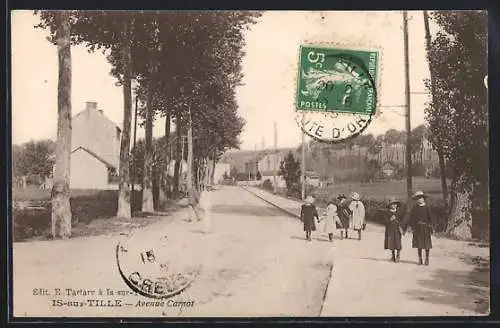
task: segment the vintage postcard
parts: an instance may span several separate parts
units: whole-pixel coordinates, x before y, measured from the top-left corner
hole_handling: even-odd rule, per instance
[[[13,318],[119,318],[260,317],[483,316],[490,314],[489,205],[487,11],[40,11],[18,10],[11,12],[12,124],[12,207],[11,226]]]

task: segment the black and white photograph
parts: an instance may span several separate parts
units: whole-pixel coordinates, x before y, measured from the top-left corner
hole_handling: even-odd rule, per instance
[[[488,14],[486,10],[314,11],[259,10],[12,10],[11,16],[11,216],[9,220],[12,250],[11,284],[12,318],[152,318],[313,318],[483,316],[490,315],[490,219],[488,73]]]

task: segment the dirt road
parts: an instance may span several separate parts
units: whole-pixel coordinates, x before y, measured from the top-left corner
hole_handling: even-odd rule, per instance
[[[61,316],[70,317],[103,316],[109,317],[208,316],[319,316],[332,265],[331,244],[324,242],[305,242],[301,223],[238,187],[225,187],[212,193],[213,207],[211,233],[202,233],[203,226],[201,222],[187,222],[188,212],[183,210],[174,217],[166,217],[159,222],[140,229],[132,230],[135,240],[146,248],[154,240],[167,236],[169,241],[169,256],[174,261],[177,256],[202,264],[201,273],[189,289],[169,301],[150,304],[138,301],[152,301],[144,297],[132,294],[119,275],[115,255],[116,243],[128,237],[117,235],[77,238],[66,241],[39,241],[14,244],[13,262],[14,266],[14,316]],[[60,288],[62,295],[55,295],[55,288]],[[116,305],[118,302],[121,306],[95,306],[100,305]]]

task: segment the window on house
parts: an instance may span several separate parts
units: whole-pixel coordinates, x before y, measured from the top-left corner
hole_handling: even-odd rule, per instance
[[[114,167],[108,167],[108,184],[114,184],[119,182],[118,175],[118,173]]]

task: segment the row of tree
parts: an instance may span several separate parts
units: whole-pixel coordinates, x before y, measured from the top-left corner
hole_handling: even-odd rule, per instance
[[[487,213],[489,207],[488,182],[489,162],[488,93],[483,81],[488,74],[487,55],[488,38],[487,33],[487,11],[435,11],[430,16],[439,27],[437,34],[432,40],[429,29],[429,15],[424,11],[424,18],[427,46],[427,57],[430,68],[430,79],[426,81],[427,89],[432,93],[432,101],[426,110],[426,117],[431,133],[430,141],[438,151],[451,165],[451,191],[448,233],[460,239],[467,239],[471,237],[472,217],[478,208]]]
[[[406,144],[407,135],[406,131],[401,131],[393,128],[388,130],[384,133],[376,136],[370,133],[361,135],[355,138],[349,140],[343,143],[331,144],[322,143],[315,140],[310,140],[309,147],[311,151],[316,151],[318,150],[326,152],[332,150],[352,149],[356,146],[367,149],[370,154],[376,155],[380,153],[385,145]],[[410,137],[411,149],[414,154],[421,152],[424,146],[424,141],[429,139],[431,136],[431,131],[423,124],[411,129]]]
[[[214,162],[226,149],[239,147],[238,138],[245,122],[238,115],[234,89],[241,81],[241,59],[243,55],[243,30],[253,23],[260,13],[232,11],[220,12],[111,11],[37,11],[42,22],[37,26],[50,32],[49,40],[58,47],[59,65],[58,106],[58,133],[56,151],[56,163],[52,196],[52,236],[66,238],[71,235],[71,214],[69,202],[69,165],[71,141],[71,45],[85,45],[90,52],[101,51],[107,55],[112,74],[123,88],[124,106],[119,174],[119,192],[117,218],[131,219],[130,188],[130,138],[132,111],[132,80],[137,81],[135,92],[141,103],[140,113],[146,132],[143,157],[143,192],[142,211],[150,212],[154,211],[152,184],[153,162],[156,158],[159,167],[165,167],[169,161],[168,151],[154,158],[152,131],[154,119],[158,116],[166,117],[165,133],[163,144],[166,150],[170,142],[171,125],[175,125],[175,133],[177,137],[176,172],[179,172],[181,136],[187,135],[188,151],[188,192],[191,203],[196,202],[196,192],[206,177],[205,173],[209,158]],[[179,182],[174,180],[174,189],[178,189]]]
[[[321,174],[323,179],[327,179],[331,178],[335,175],[343,175],[342,171],[346,170],[351,171],[356,171],[356,176],[364,180],[373,178],[378,168],[388,161],[396,167],[403,168],[405,161],[405,152],[404,152],[407,135],[405,131],[399,131],[395,129],[391,129],[376,137],[371,134],[361,135],[358,137],[341,144],[326,144],[313,140],[309,143],[306,155],[306,166],[310,169],[315,171]],[[428,158],[430,154],[435,153],[435,149],[429,149],[426,144],[429,137],[429,131],[425,125],[420,125],[413,129],[410,134],[411,142],[412,162],[418,165],[419,170],[413,170],[415,174],[424,175],[426,170],[429,171],[430,166],[434,166],[435,157]],[[301,147],[299,146],[296,153],[301,154]]]

